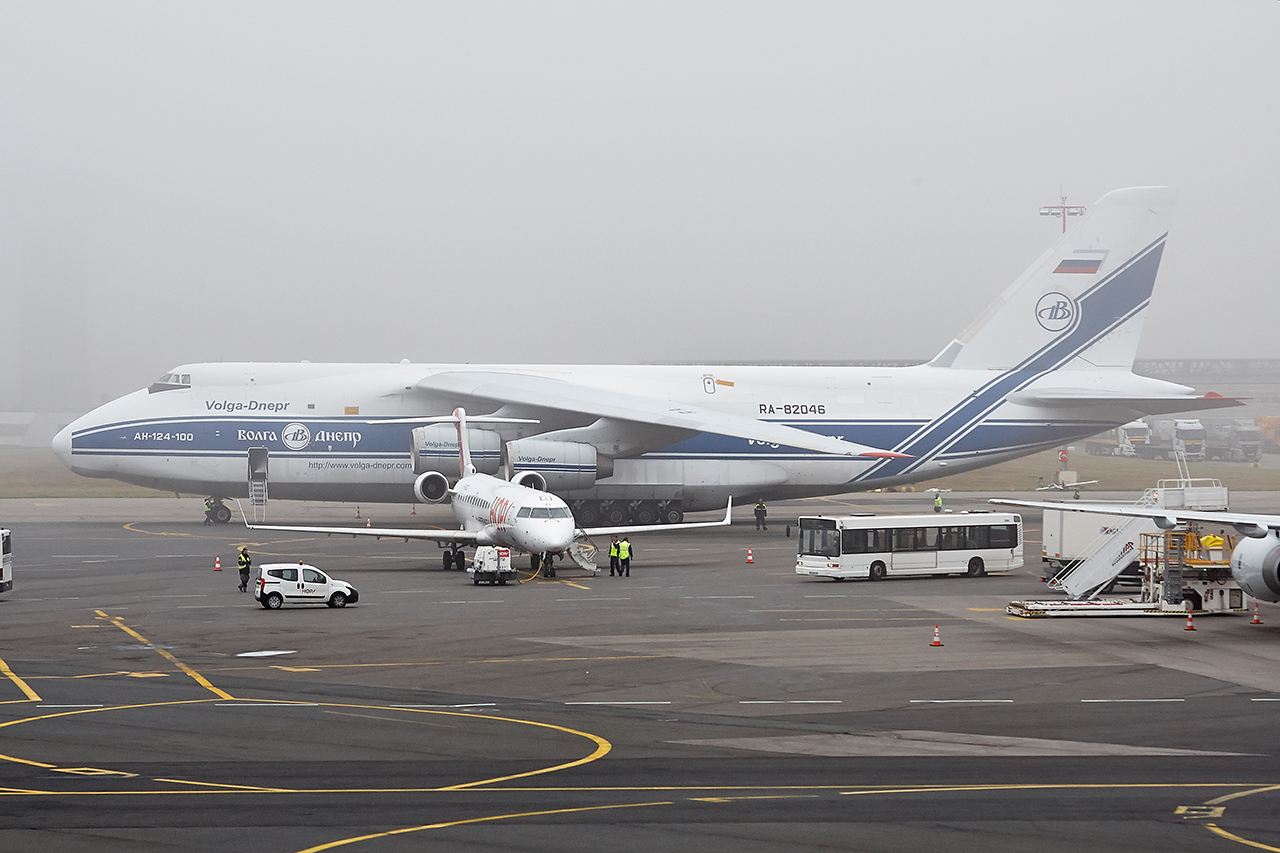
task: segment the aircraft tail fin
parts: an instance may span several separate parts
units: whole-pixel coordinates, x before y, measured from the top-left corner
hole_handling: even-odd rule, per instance
[[[381,422],[402,423],[408,422],[417,423],[454,423],[457,427],[460,458],[460,477],[466,477],[477,473],[477,468],[473,465],[470,450],[467,423],[538,424],[538,420],[532,419],[485,416],[468,417],[464,408],[458,406],[451,415],[439,417],[390,419]]]
[[[1017,279],[973,324],[928,364],[937,367],[1044,371],[1070,367],[1131,369],[1165,243],[1177,191],[1168,187],[1135,187],[1106,193],[1077,225]]]

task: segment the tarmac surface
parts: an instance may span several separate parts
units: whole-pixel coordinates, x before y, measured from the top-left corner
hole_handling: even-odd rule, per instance
[[[747,505],[728,528],[636,536],[631,578],[594,577],[565,565],[558,579],[474,587],[463,573],[442,571],[435,545],[201,526],[200,500],[0,500],[0,524],[14,530],[15,589],[0,596],[0,850],[82,851],[221,850],[289,851],[514,850],[881,851],[1280,850],[1280,607],[1263,605],[1261,626],[1245,615],[1198,618],[1191,633],[1181,618],[1017,619],[1003,609],[1011,599],[1051,597],[1039,580],[1040,513],[1026,512],[1025,568],[1003,576],[836,582],[794,575],[795,538],[784,529],[799,513],[928,512],[931,494],[871,494],[770,505],[770,530],[757,532]],[[357,605],[265,611],[239,590],[233,556],[243,544],[258,563],[306,560],[359,588]],[[271,522],[397,525],[449,525],[445,507],[363,506],[272,503]],[[1235,494],[1233,509],[1275,512],[1277,493]],[[949,510],[986,509],[986,495],[948,494]]]

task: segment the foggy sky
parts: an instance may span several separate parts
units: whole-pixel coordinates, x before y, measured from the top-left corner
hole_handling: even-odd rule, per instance
[[[0,295],[7,320],[0,335],[0,408],[86,406],[146,384],[179,363],[216,360],[614,362],[931,358],[1058,237],[1060,221],[1036,215],[1041,204],[1090,204],[1112,188],[1161,183],[1182,189],[1140,357],[1276,357],[1273,260],[1280,192],[1280,2],[1247,2],[679,2],[669,3],[111,3],[0,2]]]

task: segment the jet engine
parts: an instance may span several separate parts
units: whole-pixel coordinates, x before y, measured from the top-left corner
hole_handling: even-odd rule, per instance
[[[507,460],[512,472],[512,481],[534,488],[559,492],[592,487],[599,476],[610,476],[602,471],[596,449],[593,445],[579,442],[564,442],[533,438],[514,440],[507,443]],[[541,479],[541,485],[535,485]]]
[[[448,479],[442,474],[436,471],[427,471],[419,475],[414,482],[414,493],[418,500],[425,503],[437,503],[443,501],[448,492]]]
[[[457,428],[454,424],[439,424],[412,429],[411,452],[415,475],[433,471],[457,471],[459,467],[460,451]],[[499,473],[501,462],[501,437],[496,431],[468,428],[467,433],[472,463],[478,472],[492,475]]]
[[[1260,600],[1274,602],[1280,601],[1280,539],[1272,529],[1262,538],[1242,538],[1233,551],[1230,562],[1233,577],[1247,594]]]

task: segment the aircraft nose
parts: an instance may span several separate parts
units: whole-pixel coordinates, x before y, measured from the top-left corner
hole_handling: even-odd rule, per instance
[[[51,445],[54,452],[67,468],[71,468],[71,451],[72,447],[71,430],[71,426],[69,425],[60,430],[54,438]]]

